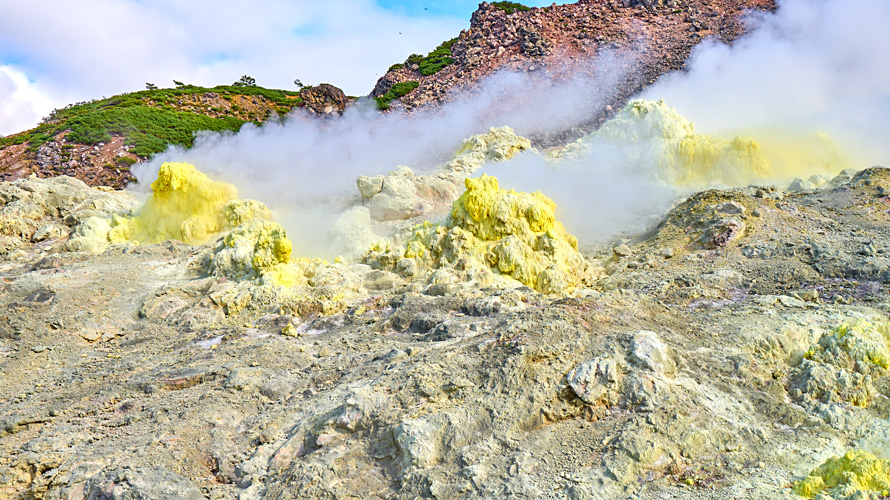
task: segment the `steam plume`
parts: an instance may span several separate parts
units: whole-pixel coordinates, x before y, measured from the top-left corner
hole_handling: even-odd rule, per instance
[[[751,15],[752,33],[731,46],[706,41],[693,52],[688,71],[666,75],[643,93],[645,99],[664,99],[697,125],[696,132],[725,136],[748,135],[761,142],[777,161],[790,165],[778,177],[824,173],[847,165],[862,168],[889,160],[890,145],[886,138],[890,122],[890,34],[883,26],[890,17],[890,4],[881,0],[780,0],[776,13]],[[200,136],[192,150],[173,149],[159,156],[137,174],[143,182],[152,178],[163,160],[191,161],[209,173],[239,185],[243,197],[256,198],[274,207],[288,206],[299,216],[286,223],[298,240],[320,234],[353,191],[357,175],[375,175],[404,163],[421,172],[447,159],[463,138],[492,126],[510,125],[521,135],[544,133],[582,123],[601,110],[621,78],[620,68],[632,55],[605,54],[595,61],[597,78],[579,77],[557,82],[544,71],[537,74],[500,73],[484,82],[481,89],[438,110],[405,115],[397,112],[381,116],[368,107],[354,107],[338,120],[321,121],[296,113],[282,123],[246,127],[236,134]],[[540,156],[526,154],[488,169],[506,187],[543,192],[558,202],[558,216],[583,243],[606,242],[621,233],[639,231],[664,214],[676,197],[689,193],[689,188],[665,185],[650,165],[629,165],[628,153],[615,145],[601,144],[584,156],[555,167]]]
[[[596,58],[573,68],[572,77],[565,78],[566,71],[539,71],[531,73],[500,72],[487,79],[478,87],[439,109],[408,114],[397,111],[381,115],[370,100],[348,109],[341,118],[323,120],[298,110],[279,123],[271,121],[261,126],[246,125],[236,134],[205,133],[199,136],[191,149],[171,148],[134,172],[140,181],[139,189],[146,190],[164,161],[183,161],[192,163],[215,178],[234,183],[239,189],[241,197],[257,199],[287,214],[283,223],[294,235],[295,245],[303,243],[317,252],[319,245],[309,241],[323,236],[333,219],[356,194],[355,179],[359,176],[385,173],[400,165],[407,165],[419,173],[450,159],[465,137],[508,123],[521,135],[543,134],[579,125],[602,110],[633,58],[633,54],[604,51]]]

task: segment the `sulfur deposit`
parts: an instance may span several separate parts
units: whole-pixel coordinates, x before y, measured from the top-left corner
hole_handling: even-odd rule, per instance
[[[533,149],[529,140],[516,134],[511,128],[506,126],[498,128],[493,127],[486,133],[474,135],[465,139],[449,161],[440,166],[436,175],[416,175],[408,166],[400,166],[386,175],[360,176],[356,182],[364,204],[373,219],[379,221],[403,220],[428,214],[444,202],[450,204],[460,193],[459,186],[466,177],[487,163],[505,161],[524,151]]]
[[[595,151],[612,151],[612,156],[596,157],[595,161],[618,162],[617,168],[638,170],[642,173],[653,174],[663,182],[673,185],[705,186],[714,184],[740,186],[757,181],[788,178],[806,173],[836,173],[848,165],[829,137],[822,133],[805,133],[790,131],[754,131],[751,136],[739,135],[727,138],[713,135],[696,133],[694,124],[663,101],[633,100],[595,132],[567,146],[554,154],[555,158],[583,158]]]
[[[202,244],[227,227],[222,208],[226,203],[237,200],[237,190],[233,185],[211,180],[192,165],[185,163],[165,163],[161,166],[157,179],[151,184],[152,194],[134,218],[115,218],[109,238],[112,242],[133,241],[144,243],[155,243],[173,238],[190,244]]]
[[[517,135],[512,128],[506,126],[498,128],[492,126],[487,133],[474,135],[464,140],[461,146],[454,154],[451,160],[444,165],[444,171],[453,172],[469,175],[488,162],[498,162],[507,160],[524,151],[534,151],[531,143],[527,138]]]
[[[375,246],[365,259],[378,267],[395,267],[404,270],[420,266],[433,269],[451,267],[466,271],[471,270],[490,269],[498,274],[510,277],[536,290],[546,293],[558,293],[570,291],[580,285],[586,273],[586,263],[577,249],[577,241],[556,219],[554,202],[539,192],[527,193],[500,189],[496,178],[487,175],[465,179],[466,191],[454,203],[450,213],[444,224],[438,225],[427,223],[416,226],[404,247]]]
[[[210,274],[240,279],[258,280],[262,283],[283,286],[294,286],[300,284],[305,284],[306,280],[296,267],[290,265],[292,243],[287,237],[284,229],[276,223],[264,220],[259,220],[238,226],[222,238],[216,246],[210,261]]]
[[[803,359],[792,375],[793,385],[792,394],[803,400],[816,400],[826,403],[845,401],[857,406],[863,407],[868,405],[877,392],[874,385],[875,379],[886,376],[890,365],[890,323],[879,321],[870,321],[859,318],[845,322],[833,330],[821,336],[817,343],[811,346],[804,355]]]
[[[168,240],[176,240],[195,245],[201,245],[222,234],[224,235],[215,246],[209,262],[210,274],[280,286],[292,286],[305,283],[305,278],[297,268],[290,264],[292,244],[282,226],[269,220],[272,214],[263,203],[253,200],[242,200],[237,197],[237,189],[231,184],[212,180],[192,165],[185,163],[164,163],[159,170],[158,178],[152,184],[152,194],[133,216],[122,216],[115,214],[110,218],[92,217],[86,219],[76,228],[73,241],[81,248],[98,254],[112,243],[132,242],[139,244],[157,243]]]
[[[682,116],[673,108],[661,101],[633,100],[598,130],[563,149],[557,156],[585,155],[592,148],[618,148],[632,168],[657,168],[656,175],[664,182],[676,185],[694,184],[699,185],[717,182],[733,185],[741,184],[750,179],[769,175],[769,167],[756,142],[750,138],[738,137],[727,139],[695,133],[694,124]]]
[[[453,203],[463,191],[464,179],[486,164],[505,161],[524,151],[534,151],[529,140],[516,134],[511,128],[506,126],[498,128],[492,127],[485,133],[474,135],[464,140],[459,148],[448,161],[429,174],[417,174],[407,166],[399,166],[385,175],[359,176],[356,183],[361,199],[361,206],[355,206],[343,212],[334,224],[329,234],[330,243],[330,255],[341,255],[348,259],[360,260],[364,251],[382,238],[391,238],[394,231],[415,226],[418,220],[439,219],[445,216]]]
[[[804,479],[795,483],[794,490],[798,494],[809,498],[830,499],[864,499],[890,496],[890,460],[882,460],[867,452],[859,450],[849,450],[844,456],[831,458],[817,468]]]
[[[817,345],[813,346],[805,356],[809,359],[813,359],[822,362],[831,362],[845,369],[862,373],[885,372],[890,366],[890,323],[879,321],[875,322],[862,319],[856,319],[844,323],[838,327],[831,333],[822,337]]]

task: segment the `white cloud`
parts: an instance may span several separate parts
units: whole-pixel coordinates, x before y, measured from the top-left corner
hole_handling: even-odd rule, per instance
[[[389,65],[404,60],[410,53],[428,51],[468,26],[468,20],[455,18],[416,19],[384,10],[369,0],[330,0],[323,2],[276,0],[254,5],[246,2],[198,0],[185,3],[171,0],[91,0],[79,2],[56,1],[42,2],[6,2],[0,20],[0,64],[15,61],[17,67],[33,77],[45,95],[57,95],[63,104],[142,89],[147,82],[170,87],[173,79],[199,85],[231,84],[243,74],[252,75],[261,86],[290,89],[296,77],[306,84],[333,83],[353,95],[366,95]],[[35,117],[22,114],[15,118],[25,128],[35,125]]]
[[[56,103],[38,86],[31,82],[22,71],[14,67],[0,65],[0,135],[6,135],[14,133],[30,128],[55,107]]]

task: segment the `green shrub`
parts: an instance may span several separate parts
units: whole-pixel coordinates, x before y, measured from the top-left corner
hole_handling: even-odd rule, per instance
[[[514,13],[518,11],[522,12],[531,10],[528,6],[523,5],[519,3],[506,1],[499,2],[493,2],[491,5],[496,8],[505,12],[509,15]]]
[[[375,98],[378,110],[384,110],[389,109],[392,100],[399,99],[414,90],[419,86],[419,82],[415,81],[407,81],[394,84],[386,94]]]
[[[170,104],[185,97],[212,92],[219,93],[224,100],[233,101],[233,95],[262,96],[271,104],[287,110],[302,103],[302,98],[290,99],[294,92],[251,86],[219,86],[211,88],[198,87],[177,82],[178,88],[143,90],[99,100],[78,103],[53,111],[45,121],[31,130],[10,136],[0,137],[0,150],[11,145],[28,143],[28,150],[34,152],[41,146],[65,130],[71,130],[67,140],[88,144],[109,141],[112,136],[124,136],[126,144],[135,147],[130,151],[143,157],[165,150],[168,144],[191,145],[196,130],[238,130],[244,121],[231,116],[212,117],[178,109]]]
[[[233,86],[244,87],[249,87],[256,86],[256,82],[254,78],[247,75],[243,75],[240,79],[234,83],[233,82]]]
[[[451,48],[458,38],[455,38],[448,41],[444,42],[419,62],[418,63],[421,74],[425,76],[429,76],[438,72],[456,61],[451,57]]]
[[[458,40],[455,38],[442,43],[433,51],[426,56],[418,54],[411,54],[404,63],[395,64],[390,67],[388,71],[391,71],[406,66],[418,65],[420,73],[424,76],[429,76],[434,74],[456,61],[451,57],[451,47]]]
[[[136,163],[137,161],[138,160],[125,156],[121,156],[116,159],[115,162],[118,166],[123,167],[128,167]]]
[[[189,147],[193,144],[195,132],[199,130],[221,131],[226,130],[237,131],[244,122],[232,117],[213,118],[188,112],[172,111],[150,107],[132,107],[128,108],[115,108],[104,110],[71,120],[69,126],[71,131],[67,137],[72,141],[88,144],[109,141],[113,135],[125,136],[125,143],[131,147],[131,152],[137,155],[146,156],[163,151],[171,144]]]

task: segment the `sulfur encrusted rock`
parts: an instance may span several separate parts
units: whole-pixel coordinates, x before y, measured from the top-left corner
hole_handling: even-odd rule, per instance
[[[444,224],[438,225],[427,223],[417,226],[404,245],[377,245],[364,258],[377,267],[393,268],[403,257],[416,260],[418,264],[430,269],[455,268],[464,271],[486,267],[498,274],[508,276],[543,293],[559,293],[569,291],[579,286],[586,275],[586,263],[577,249],[577,241],[555,218],[555,202],[540,193],[519,193],[500,189],[496,178],[485,175],[465,180],[466,192],[454,202],[452,209]]]
[[[890,495],[890,460],[882,460],[867,452],[860,450],[850,450],[840,457],[836,456],[829,459],[818,467],[805,478],[794,484],[794,491],[800,495],[810,498],[818,498],[827,500],[834,499],[882,498]]]
[[[833,330],[824,334],[807,351],[791,376],[792,394],[803,401],[816,400],[825,403],[844,401],[857,406],[868,406],[877,392],[873,381],[887,375],[890,364],[890,323],[856,318],[845,322]]]
[[[297,269],[289,265],[292,251],[292,244],[288,238],[284,229],[276,223],[268,221],[256,221],[236,227],[222,238],[215,248],[210,263],[211,274],[233,278],[258,280],[265,284],[271,284],[283,286],[291,286],[305,283],[305,279]]]

